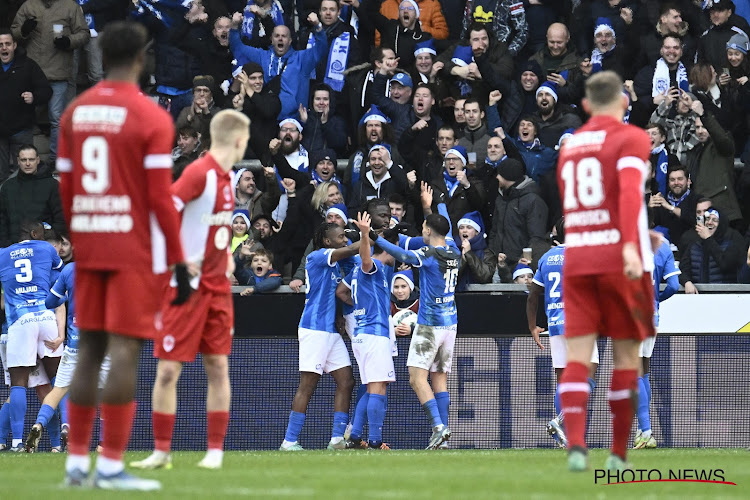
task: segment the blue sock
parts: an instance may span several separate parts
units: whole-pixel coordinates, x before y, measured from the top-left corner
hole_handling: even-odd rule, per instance
[[[590,386],[590,390],[592,394],[597,385],[595,380],[594,379],[589,377],[588,379],[587,379]]]
[[[305,414],[293,411],[290,412],[288,425],[285,436],[285,440],[289,442],[296,442],[302,429],[305,419]]]
[[[639,377],[638,381],[639,385],[639,393],[637,414],[638,422],[638,426],[641,431],[647,431],[651,429],[649,409],[649,403],[648,392],[645,385],[646,383],[643,377]]]
[[[48,424],[52,417],[55,413],[55,410],[49,405],[43,404],[39,411],[36,421],[36,423],[40,423],[44,428],[48,428]]]
[[[61,429],[60,425],[59,414],[55,411],[49,421],[47,429],[51,447],[57,447],[61,446]]]
[[[7,438],[10,431],[10,405],[8,402],[4,402],[0,409],[0,444],[7,444]]]
[[[349,421],[348,413],[340,412],[334,412],[332,431],[332,438],[343,437],[345,431]]]
[[[443,424],[447,426],[448,424],[449,413],[450,399],[449,393],[446,391],[444,392],[435,393],[435,399],[437,403],[440,418]]]
[[[385,406],[386,406],[387,396],[376,394],[370,394],[367,406],[367,413],[369,428],[369,441],[375,443],[382,442],[382,430],[386,411]]]
[[[427,416],[431,423],[431,427],[436,427],[443,424],[440,415],[437,403],[435,399],[431,399],[422,405],[425,412]]]
[[[367,419],[367,411],[370,394],[366,392],[359,400],[356,405],[353,419],[351,437],[358,439],[362,437],[364,426]]]
[[[650,402],[652,398],[652,391],[650,383],[650,374],[646,372],[643,377],[647,392],[648,399],[650,404]]]
[[[557,416],[560,415],[562,410],[561,405],[559,390],[559,384],[558,384],[555,391],[554,400],[555,415]]]
[[[360,384],[360,385],[357,389],[356,399],[355,404],[358,404],[363,397],[367,394],[367,385],[365,384]]]
[[[26,391],[28,390],[24,387],[18,386],[12,386],[10,392],[10,408],[11,430],[12,436],[14,440],[23,439],[23,433],[24,423],[27,406]]]
[[[58,410],[60,414],[60,418],[61,424],[68,424],[67,406],[68,394],[66,393],[59,402],[58,406]]]

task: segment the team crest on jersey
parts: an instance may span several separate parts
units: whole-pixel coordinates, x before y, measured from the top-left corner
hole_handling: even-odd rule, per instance
[[[214,241],[215,245],[217,249],[222,250],[226,249],[229,242],[229,229],[225,226],[223,226],[218,228],[215,234]]]
[[[175,345],[175,338],[171,335],[166,335],[163,340],[163,348],[166,352],[170,352],[174,349]]]

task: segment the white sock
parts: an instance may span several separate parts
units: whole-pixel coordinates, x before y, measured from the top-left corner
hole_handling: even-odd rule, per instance
[[[80,455],[68,454],[66,461],[66,472],[71,472],[77,469],[82,471],[88,473],[90,466],[90,457],[88,454],[84,455]]]
[[[345,438],[338,436],[340,437],[332,437],[330,441],[330,444],[335,444],[333,445],[340,443]]]
[[[286,448],[297,443],[297,441],[292,442],[285,440],[282,442],[282,446]]]
[[[21,439],[12,439],[12,447],[16,447],[21,444],[23,440]]]
[[[645,439],[647,439],[651,437],[652,433],[651,429],[647,430],[642,432],[642,437]]]
[[[96,468],[98,472],[104,475],[109,476],[117,474],[124,470],[124,465],[122,460],[118,460],[110,459],[101,455],[99,455],[97,459]]]
[[[205,458],[213,461],[213,460],[221,462],[223,458],[223,450],[221,449],[208,449]]]

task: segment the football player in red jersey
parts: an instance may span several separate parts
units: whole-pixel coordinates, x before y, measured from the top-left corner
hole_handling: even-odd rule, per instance
[[[179,235],[179,219],[169,192],[172,175],[171,149],[174,138],[174,129],[170,115],[139,91],[137,84],[143,68],[148,36],[145,27],[131,22],[111,23],[99,40],[107,78],[84,93],[69,106],[61,120],[57,164],[61,177],[60,194],[76,253],[77,320],[80,330],[79,361],[69,390],[69,453],[66,463],[66,484],[73,486],[93,485],[105,489],[152,490],[161,488],[159,481],[136,478],[125,472],[122,458],[128,443],[135,414],[134,400],[141,347],[144,339],[155,338],[164,274],[173,265],[179,283],[176,303],[186,302],[191,291]],[[111,355],[111,371],[101,395],[101,418],[107,422],[94,478],[89,478],[91,433],[99,395],[97,388],[99,370],[106,351]]]
[[[222,465],[224,440],[229,419],[230,387],[228,372],[228,356],[231,350],[233,321],[233,305],[228,272],[233,271],[234,263],[230,248],[231,234],[230,227],[234,204],[231,171],[233,165],[242,159],[249,139],[250,119],[236,110],[222,110],[210,122],[211,147],[208,154],[188,165],[179,179],[172,185],[171,194],[182,216],[181,235],[182,245],[190,263],[200,267],[200,273],[194,277],[192,285],[197,290],[184,305],[172,305],[175,289],[167,296],[163,314],[163,328],[155,340],[154,353],[159,360],[152,398],[152,416],[155,451],[144,460],[132,462],[131,466],[144,469],[171,468],[170,450],[177,406],[177,384],[184,362],[194,361],[196,354],[201,352],[208,383],[207,399],[208,451],[198,467],[217,469]]]
[[[653,314],[653,288],[649,272],[653,269],[653,256],[647,225],[646,209],[642,194],[650,148],[649,136],[642,129],[622,123],[628,104],[622,93],[623,81],[613,72],[605,70],[587,79],[583,107],[592,118],[565,143],[559,156],[558,177],[565,217],[566,247],[563,284],[566,314],[567,365],[562,375],[559,386],[568,440],[568,464],[571,471],[582,471],[588,468],[585,438],[587,407],[590,387],[587,380],[592,349],[599,334],[613,339],[614,366],[608,398],[612,416],[613,436],[611,454],[605,466],[610,470],[621,470],[627,466],[625,461],[628,439],[638,395],[639,344],[645,337],[654,335]]]

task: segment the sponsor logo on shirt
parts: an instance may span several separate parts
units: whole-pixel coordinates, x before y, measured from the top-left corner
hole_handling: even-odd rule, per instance
[[[12,259],[32,257],[34,256],[34,250],[31,248],[22,248],[20,249],[14,250],[10,252],[10,258]]]

